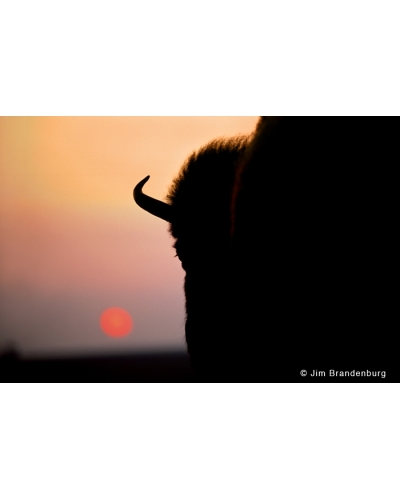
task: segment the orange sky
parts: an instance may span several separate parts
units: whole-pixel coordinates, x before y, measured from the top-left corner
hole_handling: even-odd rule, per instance
[[[0,344],[13,341],[21,351],[32,355],[39,352],[136,349],[163,347],[184,347],[183,271],[178,260],[173,258],[172,240],[167,231],[167,224],[140,210],[133,202],[132,189],[139,180],[149,174],[151,178],[146,187],[146,193],[159,198],[164,198],[171,181],[188,155],[215,137],[252,132],[257,121],[255,117],[3,117],[0,121],[0,292]],[[124,339],[108,339],[99,328],[98,318],[103,309],[113,306],[126,308],[134,318],[135,330]]]

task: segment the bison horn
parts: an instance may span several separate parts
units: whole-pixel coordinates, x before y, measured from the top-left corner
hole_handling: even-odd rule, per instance
[[[136,185],[133,191],[133,195],[134,199],[138,206],[155,216],[160,218],[168,222],[172,222],[172,207],[168,204],[146,195],[142,191],[143,186],[148,180],[151,176],[147,176]]]

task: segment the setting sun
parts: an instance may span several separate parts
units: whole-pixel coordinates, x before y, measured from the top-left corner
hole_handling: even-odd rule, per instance
[[[121,308],[117,307],[112,307],[104,310],[100,317],[100,325],[103,331],[108,335],[112,337],[121,337],[125,336],[130,333],[133,328],[133,321],[131,315],[125,310]]]

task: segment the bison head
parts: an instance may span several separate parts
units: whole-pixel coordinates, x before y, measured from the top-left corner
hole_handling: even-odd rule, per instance
[[[151,198],[143,193],[142,189],[149,176],[138,183],[134,190],[134,199],[139,206],[150,213],[170,223],[170,232],[175,240],[174,247],[186,273],[184,286],[186,302],[186,321],[185,328],[187,345],[193,368],[200,376],[215,374],[221,365],[221,358],[229,359],[229,324],[231,320],[229,314],[231,280],[230,238],[232,193],[237,168],[244,154],[248,141],[246,137],[215,140],[191,155],[184,164],[170,187],[167,197],[167,203]]]

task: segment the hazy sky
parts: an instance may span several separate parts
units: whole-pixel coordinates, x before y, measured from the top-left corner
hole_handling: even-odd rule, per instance
[[[252,132],[258,117],[1,117],[0,125],[0,348],[11,343],[26,356],[65,353],[114,352],[163,348],[184,348],[184,318],[183,273],[179,260],[175,258],[167,223],[148,214],[134,204],[132,194],[133,186],[148,174],[152,177],[146,185],[146,193],[161,199],[165,197],[169,184],[189,154],[214,138]],[[102,312],[109,307],[122,307],[133,317],[134,327],[130,334],[121,338],[108,337],[100,328],[99,319]]]

